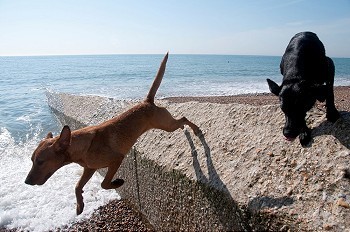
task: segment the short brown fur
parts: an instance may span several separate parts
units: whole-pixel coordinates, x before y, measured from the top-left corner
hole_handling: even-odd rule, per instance
[[[156,77],[146,98],[143,102],[133,107],[120,115],[102,123],[99,125],[86,127],[72,132],[68,126],[64,126],[60,135],[53,138],[50,132],[43,141],[42,140],[32,156],[33,165],[24,183],[32,185],[42,185],[50,178],[53,173],[61,167],[72,162],[77,163],[84,167],[84,171],[79,181],[76,186],[75,192],[77,201],[77,214],[81,214],[84,207],[83,197],[82,195],[84,186],[93,175],[97,169],[101,168],[108,167],[107,173],[100,186],[105,189],[113,189],[119,187],[125,182],[121,179],[112,180],[120,165],[125,156],[140,136],[149,129],[161,129],[170,132],[182,127],[186,124],[191,127],[195,134],[198,135],[202,132],[197,126],[184,117],[178,120],[174,119],[171,115],[165,108],[154,105],[154,97],[164,75],[168,54],[166,54],[162,62]]]

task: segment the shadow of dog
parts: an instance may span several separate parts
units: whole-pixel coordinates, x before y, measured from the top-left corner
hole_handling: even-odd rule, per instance
[[[340,112],[341,117],[334,123],[331,123],[327,121],[325,121],[320,124],[315,128],[312,131],[312,138],[313,138],[324,135],[332,135],[344,146],[348,149],[350,149],[350,112],[349,112],[344,111]]]

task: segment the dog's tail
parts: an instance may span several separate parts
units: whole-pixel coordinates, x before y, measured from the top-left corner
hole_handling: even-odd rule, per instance
[[[168,58],[168,52],[164,57],[157,74],[155,78],[148,94],[145,100],[146,101],[152,103],[154,103],[154,98],[157,91],[161,83],[163,76],[165,72],[166,65]]]

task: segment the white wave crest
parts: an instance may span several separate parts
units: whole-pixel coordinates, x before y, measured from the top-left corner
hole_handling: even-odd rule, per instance
[[[105,190],[101,189],[100,184],[103,178],[96,173],[88,183],[84,189],[84,197],[85,207],[84,212],[77,217],[75,213],[76,202],[74,192],[75,185],[79,178],[82,172],[82,168],[74,164],[68,165],[60,169],[42,186],[30,186],[25,184],[24,181],[31,167],[31,162],[30,157],[39,140],[36,137],[26,142],[17,144],[14,139],[6,128],[0,128],[0,179],[1,183],[0,194],[0,227],[4,227],[10,229],[15,228],[27,231],[48,231],[79,220],[90,217],[94,210],[107,203],[111,200],[120,198],[118,194],[112,190]]]

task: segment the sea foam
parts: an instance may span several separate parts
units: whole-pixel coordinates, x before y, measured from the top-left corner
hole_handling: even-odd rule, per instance
[[[83,168],[75,164],[71,164],[61,168],[42,186],[34,186],[26,185],[24,181],[31,167],[31,154],[37,145],[38,139],[34,138],[24,143],[16,143],[9,132],[6,128],[1,128],[0,133],[0,171],[0,186],[0,227],[4,227],[9,229],[14,228],[31,231],[45,231],[53,229],[90,217],[94,210],[114,199],[119,199],[120,197],[114,190],[102,190],[100,186],[102,178],[97,172],[84,188],[84,199],[85,205],[84,212],[77,217],[75,212],[76,202],[74,191],[75,185],[82,173]]]

